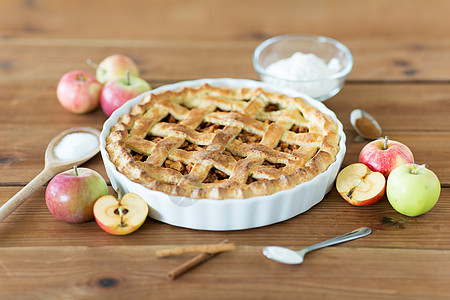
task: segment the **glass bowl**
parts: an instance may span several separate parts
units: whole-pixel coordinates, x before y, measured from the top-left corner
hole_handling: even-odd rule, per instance
[[[255,69],[259,74],[262,81],[275,85],[292,89],[303,93],[319,101],[324,101],[336,95],[341,89],[353,65],[353,58],[351,53],[346,46],[336,40],[326,37],[314,35],[300,34],[292,34],[273,37],[263,42],[255,49],[253,57],[253,64]],[[276,73],[272,72],[270,66],[275,62],[289,58],[294,59],[293,55],[299,51],[301,56],[308,54],[313,54],[322,60],[327,70],[327,75],[323,72],[319,74],[315,71],[310,71],[310,77],[304,76],[307,69],[311,70],[318,65],[303,65],[303,70],[295,69],[301,65],[290,63],[278,69]],[[302,76],[297,75],[303,72]]]

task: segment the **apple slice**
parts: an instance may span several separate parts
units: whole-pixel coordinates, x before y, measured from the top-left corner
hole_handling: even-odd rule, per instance
[[[93,210],[95,219],[99,226],[105,231],[114,235],[124,235],[132,233],[140,227],[146,220],[148,213],[148,204],[139,196],[133,193],[127,193],[119,200],[110,195],[102,196],[95,202]]]
[[[385,192],[386,180],[383,174],[379,172],[372,172],[365,164],[359,163],[354,163],[341,170],[336,179],[336,188],[340,195],[349,203],[358,206],[366,206],[378,202],[383,196]]]

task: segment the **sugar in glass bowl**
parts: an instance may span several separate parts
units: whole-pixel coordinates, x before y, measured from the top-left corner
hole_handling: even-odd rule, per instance
[[[336,40],[326,37],[314,35],[300,34],[292,34],[273,37],[263,42],[255,49],[253,57],[253,64],[255,69],[260,75],[262,81],[275,85],[289,88],[306,94],[319,101],[324,101],[336,95],[341,89],[353,65],[353,58],[351,53],[346,46]]]

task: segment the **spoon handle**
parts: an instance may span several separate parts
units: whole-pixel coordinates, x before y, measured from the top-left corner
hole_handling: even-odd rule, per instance
[[[1,222],[19,207],[23,203],[38,189],[43,185],[55,175],[55,170],[46,168],[40,173],[31,181],[25,186],[15,195],[0,207],[0,222]]]
[[[370,234],[371,233],[371,229],[367,227],[362,227],[353,231],[342,235],[313,245],[298,251],[304,254],[308,253],[308,252],[322,248],[340,243],[341,243],[363,237]]]

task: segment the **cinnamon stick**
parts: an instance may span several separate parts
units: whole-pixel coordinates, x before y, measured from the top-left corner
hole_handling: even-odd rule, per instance
[[[204,253],[213,254],[225,251],[235,250],[235,245],[232,243],[225,243],[221,242],[223,243],[213,244],[196,245],[190,246],[186,246],[174,248],[160,250],[156,251],[156,256],[159,258],[170,256],[179,255],[190,253],[200,252]]]
[[[210,258],[221,252],[217,252],[213,254],[204,252],[199,254],[180,265],[169,271],[168,275],[168,279],[173,280],[191,269],[199,265]],[[220,245],[227,244],[228,240],[226,239],[219,243]],[[234,248],[234,244],[232,244],[233,246]]]

